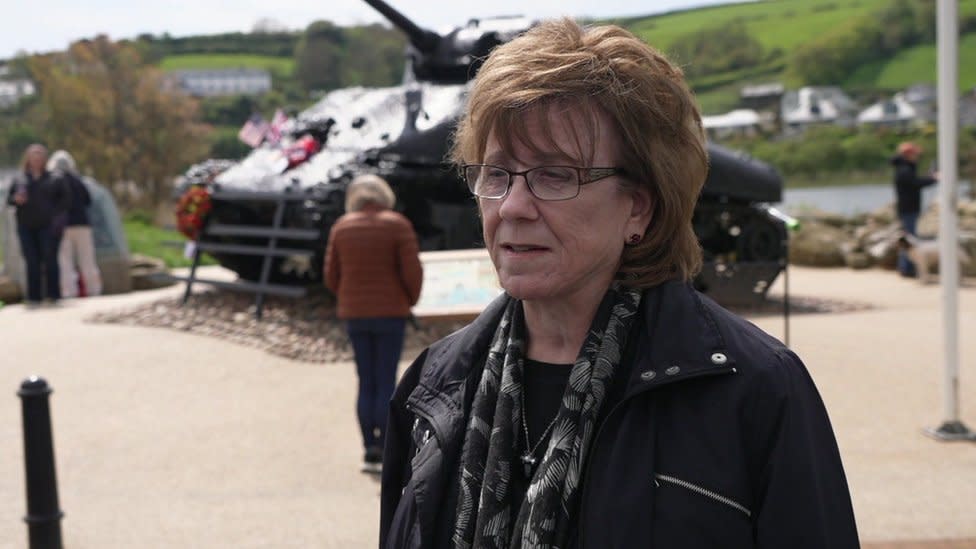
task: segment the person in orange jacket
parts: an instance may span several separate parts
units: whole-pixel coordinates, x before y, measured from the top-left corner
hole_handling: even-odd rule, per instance
[[[380,472],[388,406],[396,381],[396,373],[403,345],[406,322],[419,298],[423,279],[417,236],[410,221],[400,213],[392,211],[396,197],[386,181],[375,175],[362,175],[353,180],[346,192],[346,212],[331,228],[326,251],[324,277],[327,286],[337,297],[339,319],[344,320],[353,347],[359,382],[357,410],[365,450],[363,471]]]

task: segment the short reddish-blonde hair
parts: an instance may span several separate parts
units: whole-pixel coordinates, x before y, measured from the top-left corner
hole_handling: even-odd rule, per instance
[[[625,247],[617,275],[628,287],[648,288],[670,279],[690,280],[701,267],[701,249],[692,226],[693,212],[709,166],[699,110],[681,70],[660,53],[624,29],[611,25],[584,28],[568,18],[540,23],[516,39],[494,49],[473,81],[467,107],[454,136],[450,159],[457,164],[483,163],[488,137],[494,132],[503,148],[511,148],[514,141],[525,143],[527,119],[556,104],[578,108],[584,122],[579,130],[593,135],[598,110],[608,114],[621,138],[620,167],[626,169],[628,184],[646,186],[653,198],[653,216],[639,244]],[[549,142],[553,139],[546,115],[533,117],[542,123]],[[588,152],[580,150],[578,160],[586,165]]]
[[[917,144],[911,141],[907,141],[899,144],[897,148],[897,153],[899,156],[903,156],[911,154],[919,154],[922,152],[922,148]]]
[[[48,153],[48,149],[44,145],[37,143],[33,143],[26,148],[23,154],[22,161],[22,171],[27,172],[29,169],[29,159],[32,153],[36,151],[42,152],[46,157]]]

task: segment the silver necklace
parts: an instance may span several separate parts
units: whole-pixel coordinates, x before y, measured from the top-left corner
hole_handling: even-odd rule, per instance
[[[531,478],[538,460],[535,456],[535,451],[544,440],[546,440],[558,417],[558,411],[537,441],[535,445],[531,445],[527,426],[525,400],[525,387],[523,383],[522,391],[520,395],[521,401],[521,412],[525,442],[526,451],[521,455],[520,459],[523,463],[523,467],[526,478]]]

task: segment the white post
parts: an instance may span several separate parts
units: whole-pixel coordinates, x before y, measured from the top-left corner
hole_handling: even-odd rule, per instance
[[[957,220],[958,132],[958,0],[938,0],[937,8],[938,88],[938,149],[940,216],[939,238],[940,252],[939,270],[942,289],[942,300],[944,341],[945,381],[944,423],[936,429],[926,429],[927,433],[941,440],[976,440],[973,433],[960,422],[958,394],[958,310],[957,303],[959,279]]]

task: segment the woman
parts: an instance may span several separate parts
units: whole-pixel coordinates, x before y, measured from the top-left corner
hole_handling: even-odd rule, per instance
[[[628,32],[613,26],[583,29],[569,19],[542,24],[493,51],[477,75],[452,153],[479,204],[486,246],[505,292],[469,326],[429,347],[404,374],[392,402],[384,459],[380,547],[735,548],[855,548],[858,542],[848,489],[837,446],[821,400],[802,362],[782,344],[693,290],[690,281],[702,257],[691,223],[695,203],[708,169],[700,116],[680,70]]]
[[[337,317],[345,321],[354,352],[359,382],[357,413],[364,445],[364,472],[379,473],[381,465],[388,406],[396,381],[396,374],[404,338],[405,323],[419,297],[423,278],[416,235],[410,222],[402,215],[392,210],[395,200],[393,192],[383,179],[373,174],[356,177],[346,190],[346,212],[331,228],[327,246],[324,270],[326,285],[336,295],[338,303]]]
[[[25,261],[27,280],[27,305],[33,307],[39,305],[43,298],[54,304],[60,299],[60,283],[57,253],[70,196],[69,192],[60,181],[54,178],[46,169],[47,149],[41,144],[32,144],[24,151],[23,172],[14,177],[6,202],[16,207],[17,230],[22,254]]]
[[[102,286],[101,277],[97,264],[92,229],[88,212],[91,202],[91,197],[86,186],[78,176],[75,161],[67,151],[60,150],[53,152],[46,168],[70,190],[71,200],[67,215],[67,223],[62,237],[58,255],[61,295],[66,298],[78,297],[79,293],[79,268],[86,295],[96,296],[101,294]]]

